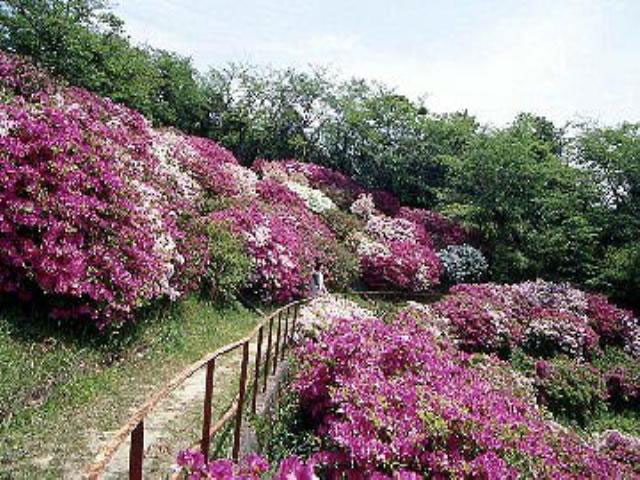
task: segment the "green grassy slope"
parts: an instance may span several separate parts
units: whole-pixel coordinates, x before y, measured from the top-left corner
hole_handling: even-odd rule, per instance
[[[206,353],[244,336],[257,322],[258,316],[238,305],[232,308],[222,309],[192,297],[173,306],[158,309],[155,313],[146,315],[134,326],[108,339],[66,331],[37,318],[25,319],[25,313],[4,305],[0,310],[0,478],[64,478],[71,467],[80,468],[91,460],[92,435],[117,429],[126,419],[131,407],[140,404],[147,395],[190,363]]]

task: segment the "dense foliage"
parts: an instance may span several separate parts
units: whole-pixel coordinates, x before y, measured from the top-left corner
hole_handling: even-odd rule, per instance
[[[423,102],[411,100],[382,85],[357,79],[341,82],[325,70],[300,71],[293,69],[274,70],[235,64],[210,69],[207,75],[199,75],[189,60],[171,52],[134,46],[124,33],[123,25],[101,0],[7,1],[0,4],[0,48],[27,55],[75,84],[137,109],[156,124],[176,126],[186,131],[212,138],[233,151],[245,165],[259,158],[285,159],[294,158],[335,168],[373,191],[378,210],[394,216],[399,206],[384,193],[389,192],[406,205],[440,211],[457,218],[481,235],[492,278],[501,281],[519,281],[535,277],[572,282],[597,289],[636,308],[640,274],[640,251],[635,240],[640,230],[639,192],[640,125],[627,123],[608,128],[588,123],[559,128],[543,117],[523,113],[503,128],[486,128],[465,112],[440,115],[428,111]],[[313,192],[306,198],[320,209],[330,204]],[[329,196],[335,203],[344,208],[343,199]],[[309,192],[294,185],[304,195]]]
[[[317,473],[323,475],[358,475],[362,478],[388,478],[393,475],[410,473],[444,478],[458,476],[473,478],[574,478],[594,476],[603,478],[634,477],[633,440],[620,440],[621,450],[613,456],[617,437],[610,440],[611,449],[606,449],[607,442],[594,443],[549,421],[538,403],[534,383],[494,356],[467,353],[459,349],[447,324],[418,304],[398,314],[394,320],[385,322],[356,306],[324,299],[302,312],[303,326],[321,326],[310,339],[303,341],[296,352],[300,365],[294,381],[305,415],[313,419],[319,440],[318,451],[311,455]],[[592,397],[595,409],[602,393],[594,384],[596,396]],[[583,386],[572,395],[592,395]],[[576,384],[592,385],[587,377]]]
[[[4,53],[0,55],[1,91],[5,102],[0,105],[1,218],[0,289],[27,299],[37,295],[56,318],[89,319],[101,327],[131,319],[135,311],[164,297],[174,300],[188,291],[199,290],[214,300],[227,301],[248,288],[267,301],[281,302],[306,295],[312,266],[320,262],[330,288],[345,288],[362,279],[369,287],[424,291],[439,284],[441,269],[430,231],[440,246],[466,238],[460,225],[428,210],[402,208],[392,193],[369,190],[347,176],[326,167],[294,161],[259,161],[252,170],[240,165],[232,153],[207,138],[190,136],[173,129],[156,129],[136,111],[54,79],[24,59]]]

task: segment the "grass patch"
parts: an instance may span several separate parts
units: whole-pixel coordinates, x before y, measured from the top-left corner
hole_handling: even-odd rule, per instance
[[[66,330],[37,315],[28,314],[13,305],[4,305],[0,311],[0,450],[0,478],[60,478],[68,476],[92,459],[100,433],[117,429],[130,413],[130,408],[139,405],[147,395],[186,366],[211,351],[246,335],[259,319],[257,315],[239,305],[221,308],[191,296],[178,304],[162,306],[142,315],[138,322],[109,337],[98,337],[89,330],[81,331],[76,327]]]

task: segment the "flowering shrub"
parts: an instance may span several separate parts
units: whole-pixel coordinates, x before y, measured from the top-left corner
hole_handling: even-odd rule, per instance
[[[606,392],[603,380],[597,369],[581,362],[577,362],[566,357],[561,356],[553,359],[548,362],[540,361],[536,364],[538,393],[541,403],[547,406],[554,414],[584,426],[589,418],[604,410],[605,406]]]
[[[332,322],[316,339],[303,342],[296,351],[301,366],[293,384],[323,441],[320,451],[311,457],[330,477],[387,478],[394,474],[443,478],[571,478],[575,477],[622,478],[632,473],[628,467],[602,455],[580,438],[549,423],[529,398],[514,393],[508,380],[496,375],[496,368],[474,365],[474,357],[458,350],[443,338],[436,338],[411,311],[401,313],[392,323],[357,315]],[[495,358],[489,364],[501,364]]]
[[[265,178],[274,178],[281,182],[291,181],[320,190],[336,204],[342,207],[349,206],[359,194],[366,190],[352,179],[345,175],[323,166],[291,160],[281,161],[267,161],[262,158],[253,163],[253,168]]]
[[[548,357],[563,353],[574,358],[589,356],[597,345],[598,338],[596,333],[588,325],[585,319],[567,312],[544,309],[536,309],[531,312],[531,319],[526,327],[522,343],[525,350],[539,357]]]
[[[209,260],[209,247],[205,233],[203,205],[207,197],[218,194],[251,196],[256,180],[254,173],[239,166],[231,153],[209,140],[189,137],[170,129],[154,130],[141,115],[109,100],[52,80],[39,70],[17,57],[0,52],[0,89],[7,101],[0,105],[0,258],[0,292],[18,292],[24,299],[38,293],[52,305],[51,314],[57,317],[90,318],[100,326],[129,319],[135,309],[161,297],[175,298],[198,285]]]
[[[627,464],[632,469],[635,474],[640,475],[640,438],[634,437],[630,435],[626,435],[615,430],[608,430],[599,434],[595,439],[597,448],[600,453],[605,454],[616,461]]]
[[[511,348],[519,344],[534,355],[547,356],[563,353],[573,357],[587,358],[591,356],[599,344],[604,345],[611,343],[610,337],[601,337],[598,332],[612,331],[611,325],[618,325],[617,329],[620,333],[617,341],[629,351],[635,340],[634,331],[629,325],[637,325],[637,320],[628,313],[610,305],[606,308],[610,313],[604,316],[608,322],[594,314],[594,309],[589,307],[591,296],[566,284],[539,281],[510,285],[483,284],[475,285],[462,284],[452,287],[450,296],[430,306],[432,312],[446,321],[453,335],[464,349],[472,351],[497,351]]]
[[[338,258],[337,251],[338,245],[333,234],[317,215],[307,209],[300,197],[278,183],[271,180],[263,180],[257,183],[257,193],[260,200],[254,199],[221,211],[215,212],[210,217],[214,222],[227,221],[235,233],[243,238],[248,254],[254,260],[255,274],[251,282],[254,288],[267,300],[283,302],[305,294],[312,265],[319,260],[326,270],[328,285],[334,280],[331,274]]]
[[[263,457],[256,454],[248,454],[238,465],[227,459],[218,459],[207,462],[201,452],[193,450],[186,450],[179,452],[174,470],[183,473],[188,480],[212,479],[219,480],[257,480],[264,478],[264,474],[269,471],[269,462]],[[275,480],[288,480],[293,479],[310,480],[319,478],[315,475],[313,462],[306,462],[295,456],[291,456],[284,459],[278,466],[275,475],[270,477]]]
[[[425,318],[432,316],[440,319],[440,323],[446,327],[447,331],[461,348],[468,351],[480,351],[493,352],[509,350],[519,342],[522,337],[522,328],[517,319],[517,310],[511,302],[510,291],[508,286],[503,287],[492,284],[483,284],[475,285],[459,284],[450,289],[450,296],[426,308]]]
[[[283,184],[271,179],[264,179],[257,182],[256,190],[258,198],[263,202],[270,205],[286,205],[297,210],[304,210],[306,207],[304,200],[299,195],[295,193]]]
[[[438,284],[441,271],[441,265],[435,253],[430,246],[430,240],[428,235],[422,227],[407,220],[387,217],[382,215],[370,214],[365,229],[357,239],[358,245],[357,250],[361,263],[364,281],[371,287],[380,288],[388,287],[416,292],[424,291]]]
[[[343,319],[362,318],[360,319],[373,318],[373,313],[354,302],[343,298],[340,296],[329,294],[316,298],[304,305],[299,314],[298,322],[304,332],[312,332],[321,328],[325,328]]]
[[[366,220],[374,214],[376,210],[375,204],[371,195],[372,194],[363,194],[365,193],[359,195],[357,199],[354,201],[350,207],[350,212],[359,217]]]
[[[466,244],[461,245],[451,245],[439,251],[437,254],[442,264],[445,276],[451,283],[474,282],[479,280],[485,275],[488,268],[488,264],[482,252],[475,248]]]
[[[235,207],[212,214],[211,221],[227,221],[232,230],[244,240],[249,255],[253,260],[256,270],[251,282],[267,300],[287,301],[301,294],[304,282],[303,265],[312,260],[305,256],[305,250],[303,240],[296,231],[279,216],[258,203],[253,202],[244,207]]]
[[[449,245],[459,245],[470,242],[470,237],[463,227],[457,223],[434,211],[405,207],[401,207],[396,216],[413,222],[422,226],[430,235],[436,248],[441,249]]]
[[[364,230],[364,223],[358,218],[356,216],[338,209],[325,211],[320,215],[328,226],[334,233],[338,240],[342,242],[348,247],[354,250],[357,248],[357,241],[356,237]]]
[[[640,403],[640,363],[634,358],[620,348],[608,346],[604,348],[602,352],[597,355],[592,359],[592,363],[600,372],[607,389],[608,402],[615,410],[622,410],[626,408],[632,408]]]
[[[589,317],[593,328],[599,334],[603,344],[623,346],[628,353],[637,358],[640,358],[640,324],[630,311],[621,309],[611,304],[605,296],[601,295],[589,295],[587,299],[586,313]]]
[[[306,205],[312,212],[319,213],[336,208],[336,206],[330,198],[325,195],[320,191],[295,182],[287,182],[286,186],[301,197],[305,202]]]

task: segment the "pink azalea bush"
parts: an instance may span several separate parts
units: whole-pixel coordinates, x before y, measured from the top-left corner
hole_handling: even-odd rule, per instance
[[[137,308],[163,297],[174,299],[197,285],[207,263],[208,249],[203,227],[204,216],[201,207],[206,197],[220,193],[237,194],[251,188],[256,179],[252,172],[239,166],[231,154],[210,140],[192,138],[172,130],[154,130],[139,113],[81,89],[69,87],[51,79],[19,57],[0,53],[0,91],[6,100],[0,107],[0,291],[17,293],[23,298],[41,294],[52,305],[51,314],[58,317],[89,318],[100,326],[129,319]]]
[[[361,263],[363,279],[370,287],[400,289],[415,292],[425,291],[438,284],[442,269],[440,261],[432,247],[431,238],[423,226],[406,219],[389,217],[378,213],[371,195],[363,194],[352,204],[351,211],[367,221],[364,231],[357,238],[357,251]]]
[[[470,234],[459,224],[434,211],[416,208],[403,207],[398,210],[396,217],[409,220],[422,226],[430,235],[434,244],[437,249],[442,249],[450,245],[460,245],[466,243],[470,243]]]
[[[628,312],[611,305],[602,297],[588,294],[564,284],[538,281],[511,285],[482,284],[478,285],[461,284],[453,287],[449,296],[430,307],[434,314],[446,320],[461,346],[469,351],[496,351],[520,346],[538,355],[549,355],[563,353],[573,357],[588,358],[598,346],[613,345],[621,346],[637,358],[634,348],[639,330],[638,321]]]
[[[599,434],[596,438],[596,446],[599,452],[607,455],[617,461],[625,463],[631,467],[636,475],[640,475],[640,438],[629,436],[614,430],[609,430]]]
[[[334,235],[322,220],[307,208],[303,200],[285,186],[270,179],[258,181],[256,188],[257,197],[246,202],[212,214],[210,220],[229,222],[232,228],[244,241],[248,252],[254,263],[256,273],[252,281],[253,287],[267,300],[282,302],[297,298],[306,293],[311,269],[316,261],[320,261],[327,274],[327,281],[331,282],[331,273],[335,259],[334,250],[337,244]]]
[[[178,453],[175,470],[183,474],[187,480],[202,480],[206,479],[217,480],[258,480],[265,477],[270,468],[268,461],[263,457],[254,453],[248,455],[237,464],[227,459],[221,459],[206,461],[204,456],[201,452],[193,450],[185,450]],[[295,456],[285,458],[278,464],[270,478],[277,480],[311,480],[319,478],[315,475],[313,462],[306,462]]]
[[[633,471],[624,463],[599,452],[584,439],[549,422],[526,390],[514,387],[517,383],[504,374],[509,365],[494,358],[468,354],[460,350],[444,336],[438,336],[414,309],[409,309],[390,322],[356,314],[335,321],[314,339],[301,343],[296,352],[300,368],[293,382],[304,411],[314,419],[317,433],[322,439],[321,449],[311,457],[319,469],[331,478],[389,478],[398,472],[418,478],[425,476],[432,478],[633,478]]]
[[[365,192],[365,188],[349,177],[324,166],[292,160],[278,161],[269,161],[261,159],[254,162],[253,168],[267,178],[275,178],[282,182],[293,181],[320,190],[340,206],[348,206],[356,199],[359,194]]]

